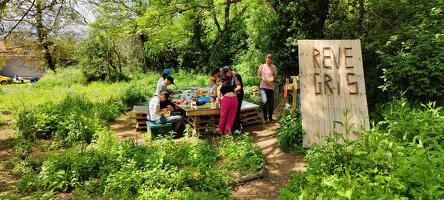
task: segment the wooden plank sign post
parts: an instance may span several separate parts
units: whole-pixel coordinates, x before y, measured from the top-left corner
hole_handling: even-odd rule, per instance
[[[347,125],[351,130],[347,136],[350,140],[359,138],[358,129],[369,129],[368,111],[367,104],[360,40],[298,40],[299,66],[299,75],[301,87],[301,106],[302,126],[305,133],[304,137],[303,146],[308,147],[315,143],[321,142],[324,137],[328,136],[334,131],[345,134]]]

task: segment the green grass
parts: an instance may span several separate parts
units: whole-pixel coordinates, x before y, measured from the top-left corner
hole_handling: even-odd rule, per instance
[[[229,171],[236,171],[242,174],[256,173],[265,161],[258,147],[253,145],[247,134],[238,138],[229,137],[223,138],[221,144],[199,141],[175,143],[171,138],[149,141],[144,146],[130,141],[118,141],[114,133],[110,131],[107,124],[133,105],[148,100],[153,94],[159,77],[158,73],[139,74],[129,81],[113,83],[105,82],[93,82],[86,85],[78,69],[60,70],[57,74],[49,73],[37,84],[11,85],[0,88],[0,98],[5,100],[0,102],[0,110],[13,112],[9,115],[0,115],[0,125],[14,126],[18,136],[15,142],[16,157],[9,162],[14,165],[12,173],[20,180],[16,187],[20,192],[4,198],[38,197],[42,195],[56,197],[59,192],[69,192],[74,198],[109,197],[126,199],[131,198],[154,199],[230,199],[233,181]],[[209,78],[204,75],[197,75],[183,71],[173,72],[177,88],[193,85],[205,85]],[[40,155],[33,155],[31,149],[42,149]]]

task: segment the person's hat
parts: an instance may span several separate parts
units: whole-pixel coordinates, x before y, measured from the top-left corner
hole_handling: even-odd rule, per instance
[[[176,84],[174,82],[174,78],[170,76],[169,75],[166,79],[172,83],[170,84]]]
[[[229,71],[230,69],[231,71],[231,67],[229,66],[224,66],[223,69],[224,74],[225,73]]]
[[[171,76],[171,70],[169,69],[164,69],[163,74],[168,75],[166,76]]]

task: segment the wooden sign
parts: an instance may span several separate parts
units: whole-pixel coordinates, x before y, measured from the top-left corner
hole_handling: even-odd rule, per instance
[[[360,40],[298,40],[299,62],[299,75],[301,87],[301,106],[302,126],[305,133],[304,137],[303,146],[308,147],[315,143],[321,142],[325,137],[330,135],[335,131],[345,134],[347,131],[346,137],[353,139],[359,138],[358,129],[369,129],[368,111],[367,104]]]

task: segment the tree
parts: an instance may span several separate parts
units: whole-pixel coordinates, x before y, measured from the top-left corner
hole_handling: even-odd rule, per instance
[[[1,16],[1,26],[3,30],[1,36],[5,40],[15,33],[20,32],[24,32],[28,35],[28,39],[36,38],[44,60],[47,67],[51,70],[56,71],[56,64],[54,58],[54,39],[57,35],[59,33],[65,30],[67,26],[80,22],[81,15],[75,8],[77,1],[71,0],[23,0],[11,1],[5,0],[0,3],[4,11]]]

